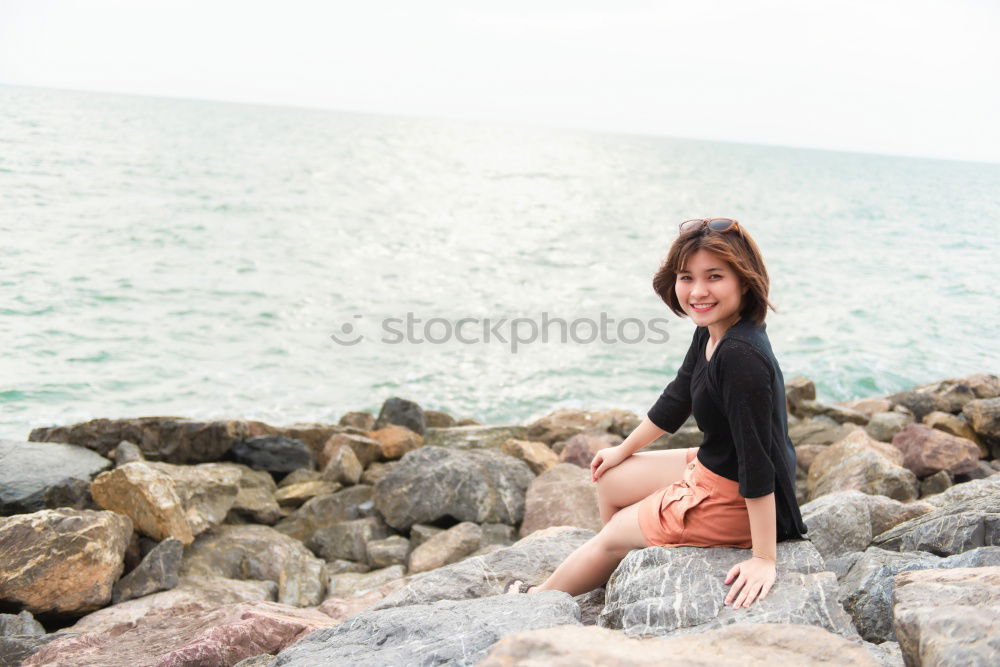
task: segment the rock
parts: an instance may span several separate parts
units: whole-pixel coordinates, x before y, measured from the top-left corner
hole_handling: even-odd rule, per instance
[[[881,398],[867,398],[845,401],[838,404],[844,407],[856,411],[866,416],[870,420],[875,414],[892,411],[892,402],[887,399]]]
[[[815,458],[828,446],[824,445],[804,444],[795,447],[796,457],[798,468],[807,473]]]
[[[989,448],[992,458],[996,459],[1000,458],[1000,397],[996,398],[980,399],[971,401],[964,406],[962,413],[977,436]]]
[[[124,555],[132,530],[132,522],[126,517],[112,512],[68,509],[64,508],[0,518],[0,602],[36,613],[76,615],[104,606],[111,600],[113,585],[123,571]]]
[[[460,601],[444,600],[431,604],[363,612],[353,617],[351,622],[317,631],[277,655],[276,666],[336,664],[347,664],[358,667],[409,664],[475,665],[499,638],[523,630],[579,623],[579,608],[567,594],[558,592],[547,592],[534,595],[500,596]]]
[[[0,468],[0,515],[30,513],[50,507],[45,498],[49,492],[49,503],[58,499],[51,494],[55,487],[67,488],[73,479],[88,484],[93,476],[112,466],[109,460],[87,449],[69,444],[41,442],[22,442],[0,439],[0,460],[3,464]]]
[[[904,667],[904,662],[898,642],[889,641],[876,644],[869,642],[864,642],[863,644],[870,654],[881,667]]]
[[[387,583],[403,579],[405,574],[405,568],[401,565],[394,565],[363,573],[351,573],[347,572],[329,576],[328,584],[328,596],[342,599],[365,593],[383,586]]]
[[[379,443],[378,457],[382,460],[393,460],[400,459],[407,453],[423,446],[423,438],[415,432],[401,426],[390,425],[383,428],[369,432],[370,437]]]
[[[894,627],[905,662],[910,665],[994,665],[1000,652],[1000,635],[995,631],[1000,624],[1000,567],[978,567],[946,570],[926,570],[900,573],[895,580],[894,603]]]
[[[517,632],[499,640],[477,667],[505,667],[509,665],[568,665],[591,667],[676,664],[692,667],[771,667],[775,665],[813,665],[830,664],[833,656],[837,665],[874,667],[879,664],[859,645],[820,628],[804,625],[773,623],[740,623],[696,634],[662,639],[627,637],[620,632],[604,628],[590,628],[572,625]]]
[[[124,440],[117,445],[114,451],[114,463],[116,467],[124,465],[131,462],[147,460],[140,447],[134,443]]]
[[[612,446],[612,442],[604,437],[584,433],[573,436],[566,441],[559,455],[559,460],[564,463],[569,463],[588,470],[597,451]]]
[[[234,667],[272,667],[276,661],[276,657],[269,654],[262,654],[244,659],[234,665]]]
[[[958,501],[936,508],[932,511],[899,524],[874,538],[872,544],[881,548],[894,551],[924,551],[943,556],[961,553],[977,547],[1000,544],[1000,493],[988,496]],[[937,497],[946,496],[948,491]]]
[[[326,560],[345,559],[369,563],[367,548],[368,541],[383,539],[391,534],[389,528],[378,515],[337,523],[318,529],[307,544],[313,552]]]
[[[459,521],[519,523],[523,516],[525,491],[535,476],[524,462],[493,450],[457,450],[432,446],[424,446],[405,455],[399,464],[377,483],[374,490],[375,507],[395,530],[405,530],[414,523],[431,522],[448,515]]]
[[[318,459],[319,468],[325,468],[335,452],[345,445],[350,447],[364,469],[370,466],[381,456],[381,446],[380,442],[369,437],[356,434],[341,433],[332,435],[324,444]]]
[[[364,471],[362,465],[351,447],[345,444],[334,449],[323,469],[322,480],[334,482],[347,486],[358,484]]]
[[[275,474],[289,473],[297,469],[311,469],[315,467],[315,459],[312,451],[302,440],[276,435],[262,435],[235,442],[229,452],[229,457],[234,461],[257,470],[263,470]]]
[[[167,537],[149,552],[136,568],[123,577],[114,585],[112,599],[113,604],[173,588],[177,585],[180,566],[183,554],[183,545],[178,539]]]
[[[509,577],[517,576],[529,581],[540,581],[546,578],[577,548],[594,535],[592,531],[569,527],[554,527],[534,533],[511,546],[480,556],[471,557],[415,576],[403,587],[386,596],[373,609],[429,604],[439,600],[459,600],[494,596],[503,592],[502,586]]]
[[[443,531],[443,528],[421,524],[413,524],[410,528],[410,539],[412,548],[415,548],[434,535]]]
[[[298,469],[286,475],[276,484],[277,488],[283,488],[290,485],[305,482],[320,480],[322,474],[319,470]]]
[[[922,500],[933,507],[943,507],[960,502],[966,502],[989,498],[1000,495],[1000,475],[955,485],[940,493]]]
[[[525,435],[527,429],[520,425],[474,425],[472,426],[458,426],[447,428],[428,428],[424,435],[424,446],[446,447],[452,449],[495,449],[499,450],[506,441],[511,439],[522,440],[528,440]]]
[[[0,637],[6,637],[14,635],[39,636],[46,634],[45,628],[37,621],[34,618],[30,612],[22,610],[19,614],[0,614]]]
[[[902,453],[893,446],[873,440],[862,431],[857,431],[818,454],[809,470],[807,485],[810,500],[835,491],[856,490],[875,495],[883,495],[902,501],[915,499],[917,495],[917,481],[912,472],[902,467]]]
[[[588,412],[569,408],[560,408],[535,421],[528,426],[524,434],[520,436],[509,436],[535,441],[540,441],[550,446],[559,441],[565,441],[578,434],[592,431],[601,430],[601,419]]]
[[[449,428],[455,426],[456,422],[455,418],[445,412],[433,410],[424,410],[425,423],[427,428]]]
[[[858,491],[841,491],[824,495],[800,507],[803,520],[806,524],[812,544],[824,559],[852,552],[863,551],[870,543],[873,538],[870,507],[867,498],[872,497]]]
[[[672,434],[664,433],[647,446],[643,451],[657,451],[697,447],[701,445],[704,435],[695,423],[684,425]],[[553,445],[553,449],[561,453],[566,442],[558,442]],[[609,441],[605,446],[612,445]]]
[[[408,581],[408,577],[401,576],[387,580],[374,588],[363,584],[355,591],[347,597],[328,597],[317,609],[339,622],[370,608],[390,593],[405,585]],[[401,571],[403,566],[394,566],[400,569],[396,571]],[[345,590],[349,587],[345,585]]]
[[[410,555],[407,566],[408,572],[415,573],[431,570],[458,561],[477,550],[480,546],[482,539],[482,530],[477,524],[470,522],[462,522],[429,538],[413,550]]]
[[[383,568],[393,565],[405,565],[411,550],[410,541],[401,535],[392,535],[383,539],[372,540],[367,543],[367,551],[368,561],[372,568]]]
[[[184,464],[220,460],[235,442],[264,432],[271,428],[261,422],[239,421],[200,422],[177,417],[146,417],[119,420],[97,419],[71,425],[33,429],[28,440],[69,443],[88,448],[106,457],[123,439],[136,443],[148,459]]]
[[[179,615],[197,609],[214,609],[227,604],[257,600],[275,600],[278,586],[272,581],[243,581],[218,577],[182,576],[173,589],[148,595],[97,610],[79,619],[69,630],[81,633],[102,632],[123,624],[133,625],[151,612],[164,615]]]
[[[371,569],[367,564],[344,559],[335,559],[327,561],[327,571],[329,575],[348,573],[368,573]]]
[[[524,517],[520,529],[520,536],[524,537],[535,531],[552,526],[569,525],[589,529],[599,533],[603,525],[600,514],[597,495],[597,485],[591,481],[589,469],[585,470],[575,465],[567,463],[562,463],[532,480],[526,493]]]
[[[347,412],[340,418],[339,423],[342,426],[351,426],[366,431],[371,431],[374,427],[375,421],[375,417],[369,413],[361,411]]]
[[[965,377],[949,379],[916,387],[918,391],[934,394],[948,404],[946,411],[956,413],[961,412],[965,404],[971,400],[1000,397],[1000,377],[992,374],[974,374]]]
[[[910,390],[894,394],[888,397],[894,406],[901,405],[908,409],[913,415],[916,421],[920,422],[928,414],[935,411],[947,411],[949,406],[948,403],[940,399],[935,395],[914,390]]]
[[[274,494],[274,499],[279,506],[293,508],[298,507],[314,497],[327,495],[337,492],[342,486],[338,483],[319,479],[315,481],[303,482],[279,488]]]
[[[881,495],[870,495],[866,497],[869,506],[873,536],[878,536],[893,527],[911,519],[925,515],[933,510],[934,506],[923,501],[900,502]]]
[[[668,549],[654,547],[632,550],[616,568],[606,586],[606,605],[599,619],[599,626],[621,629],[629,636],[659,636],[700,632],[735,623],[751,623],[758,619],[779,623],[816,625],[854,641],[858,637],[845,612],[836,602],[837,582],[834,574],[825,570],[821,556],[807,540],[779,542],[777,548],[777,581],[764,601],[756,601],[749,608],[737,610],[722,604],[731,587],[723,584],[726,574],[735,564],[747,559],[748,553],[746,549],[681,547]]]
[[[482,545],[497,544],[507,547],[514,543],[518,539],[516,527],[510,525],[501,523],[485,523],[480,525],[482,533]]]
[[[952,486],[952,477],[945,469],[931,475],[920,481],[919,493],[921,498],[941,493]]]
[[[235,501],[239,491],[240,472],[222,464],[204,464],[193,466],[182,466],[153,462],[133,462],[101,474],[91,483],[91,492],[96,503],[102,507],[128,516],[132,519],[137,530],[159,541],[169,536],[190,544],[194,536],[223,521]]]
[[[375,423],[374,429],[381,429],[390,425],[399,425],[422,436],[426,428],[426,421],[423,411],[417,403],[397,397],[391,397],[384,402]]]
[[[309,541],[318,529],[338,523],[369,516],[374,512],[373,487],[365,485],[356,485],[331,494],[316,496],[309,500],[287,518],[281,521],[274,527],[277,531],[290,536],[304,543]]]
[[[279,651],[311,632],[333,624],[333,619],[315,610],[301,609],[271,602],[257,601],[223,606],[212,610],[198,609],[179,615],[150,614],[138,621],[134,627],[64,639],[50,643],[26,662],[26,666],[80,664],[131,667],[135,665],[160,665],[164,667],[187,665],[229,665],[251,656]]]
[[[274,524],[283,518],[283,514],[274,496],[277,488],[272,476],[268,472],[254,470],[247,466],[236,464],[228,465],[239,472],[238,491],[236,498],[230,509],[230,513],[255,523],[270,525]]]
[[[51,642],[73,636],[73,633],[63,632],[57,632],[52,634],[30,635],[22,635],[0,636],[0,667],[19,667],[32,655]]]
[[[66,478],[45,489],[42,500],[43,506],[47,508],[89,509],[94,510],[101,509],[94,503],[90,493],[90,482],[77,478]]]
[[[989,449],[978,437],[964,418],[946,412],[936,411],[924,416],[923,425],[942,431],[951,435],[969,440],[975,443],[980,450],[980,458],[984,458],[990,455]]]
[[[884,442],[892,442],[893,437],[907,425],[914,422],[913,416],[899,412],[889,411],[877,413],[873,415],[864,430],[872,439]]]
[[[948,434],[921,424],[909,424],[893,437],[892,444],[904,454],[903,466],[910,470],[918,477],[925,477],[941,470],[945,470],[953,474],[967,473],[975,469],[979,459],[979,448],[974,442]]]
[[[559,463],[559,456],[544,443],[510,438],[501,445],[500,450],[504,453],[524,461],[528,464],[534,474],[538,475],[553,467]]]
[[[216,576],[240,579],[268,580],[279,584],[278,602],[298,606],[316,605],[323,599],[326,575],[323,561],[313,556],[302,543],[267,526],[249,525],[222,525],[199,537],[197,541],[187,549],[181,571],[181,575]]]
[[[850,614],[859,633],[865,640],[876,643],[895,640],[892,624],[892,597],[894,586],[894,576],[900,572],[936,568],[978,567],[1000,565],[1000,547],[982,547],[957,555],[943,558],[924,552],[897,552],[871,547],[861,554],[840,582],[838,597],[845,610]]]
[[[799,376],[790,379],[785,382],[785,387],[786,401],[792,413],[797,415],[796,406],[804,401],[816,400],[816,392],[814,383],[806,378]]]
[[[803,400],[796,405],[796,416],[804,418],[823,416],[831,419],[839,424],[852,423],[863,426],[868,423],[868,418],[863,414],[857,411],[842,406],[826,404],[815,400]]]
[[[988,478],[997,474],[997,468],[992,464],[996,462],[991,462],[979,460],[974,469],[966,473],[958,473],[953,476],[954,483],[966,483],[975,480]]]
[[[360,483],[373,486],[387,474],[394,466],[398,465],[399,461],[391,461],[389,462],[376,462],[371,464],[363,473],[360,480]]]
[[[843,439],[855,431],[863,430],[860,425],[848,423],[842,425],[827,417],[820,416],[818,417],[806,418],[794,424],[789,424],[789,436],[795,446],[807,444],[828,445]],[[697,442],[690,446],[698,446]]]

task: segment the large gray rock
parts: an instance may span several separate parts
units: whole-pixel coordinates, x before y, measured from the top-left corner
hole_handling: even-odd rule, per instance
[[[371,516],[375,511],[373,499],[373,487],[368,485],[356,485],[331,494],[316,496],[308,500],[290,516],[274,526],[276,530],[305,543],[309,541],[319,529],[345,521]]]
[[[300,439],[276,435],[264,435],[253,437],[234,443],[227,455],[238,463],[246,465],[256,470],[261,470],[281,474],[288,473],[298,469],[313,469],[316,465],[314,454],[308,445]]]
[[[519,425],[488,425],[486,426],[468,426],[445,428],[429,428],[423,433],[424,439],[424,446],[434,446],[458,449],[500,449],[504,442],[512,438],[524,441],[527,428]]]
[[[922,499],[923,502],[936,507],[945,507],[958,502],[966,502],[1000,496],[1000,474],[989,477],[975,480],[955,485],[938,494]]]
[[[955,665],[983,667],[997,665],[1000,654],[1000,584],[1000,567],[984,567],[906,572],[896,576],[894,596],[894,627],[906,665]]]
[[[503,595],[459,601],[443,600],[434,603],[367,611],[353,616],[350,621],[314,632],[278,654],[275,666],[351,665],[355,667],[383,667],[387,665],[475,665],[500,638],[518,631],[580,623],[580,609],[571,597],[563,592],[550,591],[532,595]]]
[[[380,429],[391,424],[403,426],[423,436],[426,429],[426,419],[422,408],[415,402],[398,397],[390,397],[384,401],[374,425],[374,429]]]
[[[746,549],[681,547],[666,549],[654,547],[634,550],[625,557],[611,576],[606,587],[606,605],[598,621],[599,625],[623,630],[628,636],[659,636],[700,632],[735,623],[754,622],[793,623],[814,625],[852,640],[859,639],[848,617],[836,600],[837,582],[834,573],[825,570],[823,559],[807,540],[779,542],[777,553],[777,580],[766,599],[754,602],[749,608],[737,610],[723,604],[730,587],[723,583],[727,573],[734,565],[747,559],[749,555]]]
[[[1000,493],[988,496],[953,502],[916,518],[906,521],[875,537],[872,544],[884,549],[896,551],[925,551],[944,556],[960,553],[982,546],[1000,545]]]
[[[378,515],[337,523],[317,530],[308,543],[311,550],[325,560],[344,559],[368,563],[368,542],[388,537],[392,532]]]
[[[238,493],[230,510],[231,515],[256,523],[272,525],[282,519],[283,515],[279,506],[274,497],[277,487],[272,476],[268,472],[254,470],[247,466],[236,464],[228,464],[235,470],[239,471]]]
[[[575,550],[594,535],[593,531],[572,527],[554,527],[536,532],[508,547],[498,549],[487,554],[476,556],[417,575],[402,588],[387,595],[373,609],[381,609],[426,604],[441,600],[460,600],[495,595],[501,592],[503,584],[510,576],[517,576],[531,582],[543,581]]]
[[[860,635],[866,640],[876,643],[896,640],[892,627],[892,596],[894,588],[894,576],[900,572],[930,569],[1000,566],[1000,547],[982,547],[957,555],[943,558],[924,552],[894,552],[872,547],[860,555],[848,572],[840,581],[839,598],[845,609],[851,616]]]
[[[835,491],[855,490],[875,495],[883,495],[903,502],[917,498],[918,485],[916,475],[902,466],[903,454],[892,445],[875,441],[862,430],[858,430],[828,447],[817,455],[809,469],[807,487],[810,500]]]
[[[302,543],[267,526],[251,525],[222,525],[200,536],[186,551],[181,571],[181,575],[216,576],[237,579],[269,580],[279,584],[278,602],[296,606],[318,605],[324,598],[327,577],[324,562],[314,556]]]
[[[133,570],[119,580],[113,588],[112,603],[117,603],[169,589],[177,586],[184,545],[177,539],[168,537],[153,548]]]
[[[589,470],[569,463],[560,463],[536,477],[529,485],[525,499],[525,513],[520,529],[520,536],[526,536],[535,531],[552,526],[571,525],[598,531],[603,527],[600,514],[597,495],[597,486],[591,479]]]
[[[59,488],[74,480],[88,484],[93,476],[112,466],[111,461],[88,449],[68,444],[40,442],[22,442],[0,439],[0,515],[29,513],[51,507],[58,507]]]
[[[375,505],[390,526],[398,530],[408,529],[414,523],[431,522],[446,516],[462,521],[484,522],[519,523],[523,518],[525,493],[534,476],[529,466],[521,460],[493,450],[457,450],[441,447],[425,446],[409,452],[374,486]]]
[[[865,431],[869,436],[878,441],[885,442],[892,442],[893,437],[907,425],[914,422],[913,416],[905,413],[892,411],[893,412],[880,412],[873,415],[868,423],[865,427]]]

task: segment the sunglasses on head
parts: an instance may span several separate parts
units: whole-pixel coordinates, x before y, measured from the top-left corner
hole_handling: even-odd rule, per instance
[[[738,228],[738,221],[727,218],[713,218],[709,219],[692,219],[686,220],[679,225],[681,234],[707,226],[710,230],[715,231],[723,232]]]

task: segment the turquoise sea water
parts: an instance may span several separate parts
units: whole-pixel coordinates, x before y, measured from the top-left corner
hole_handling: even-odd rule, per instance
[[[937,379],[975,372],[998,372],[997,258],[1000,254],[1000,164],[966,163],[464,122],[0,86],[0,230],[2,237],[0,324],[4,345],[0,390],[0,437],[26,438],[30,428],[94,418],[157,415],[258,418],[275,424],[335,420],[348,410],[375,410],[393,394],[490,423],[527,421],[559,406],[627,408],[643,414],[673,375],[689,344],[693,325],[670,314],[649,283],[682,218],[725,215],[742,220],[766,254],[777,312],[768,316],[768,332],[786,378],[801,374],[816,381],[821,398],[835,400],[883,394]],[[543,313],[569,321],[665,318],[663,342],[560,342],[558,336],[510,349],[511,318],[539,321]],[[498,331],[508,342],[388,343],[381,322],[406,316],[441,319],[426,332],[439,338],[461,318],[474,318],[462,332],[482,341],[483,320],[507,319]],[[350,346],[336,344],[329,335],[363,340]],[[590,329],[581,323],[577,338],[585,341]]]

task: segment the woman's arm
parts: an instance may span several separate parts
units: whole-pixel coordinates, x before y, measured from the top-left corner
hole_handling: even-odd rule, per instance
[[[745,499],[749,516],[751,528],[751,535],[753,546],[753,555],[776,561],[776,519],[775,496],[773,492],[764,496]]]
[[[753,557],[734,566],[728,573],[725,581],[727,585],[737,577],[725,599],[725,604],[733,603],[733,609],[748,607],[757,599],[763,600],[773,585],[776,578],[776,520],[775,497],[773,492],[764,496],[745,499],[749,516],[753,549]]]
[[[646,416],[639,426],[635,428],[619,446],[626,452],[628,456],[645,447],[666,432],[657,426]]]

